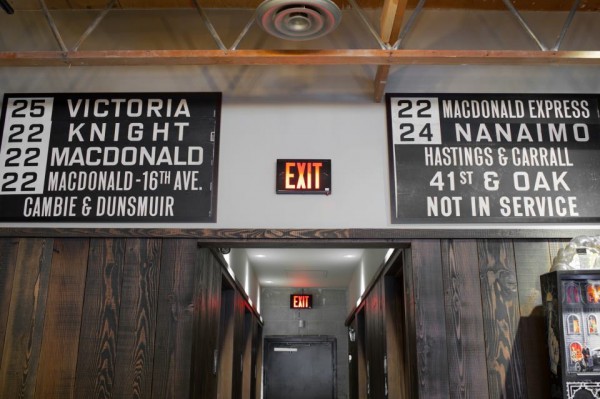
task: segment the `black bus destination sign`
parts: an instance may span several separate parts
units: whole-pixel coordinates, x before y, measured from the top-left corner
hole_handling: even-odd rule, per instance
[[[600,221],[600,145],[599,95],[502,94],[386,94],[392,214],[392,223],[596,223]]]
[[[70,93],[66,94],[10,94],[4,96],[1,120],[0,171],[0,222],[35,222],[216,222],[217,176],[221,93],[98,93],[88,94]]]

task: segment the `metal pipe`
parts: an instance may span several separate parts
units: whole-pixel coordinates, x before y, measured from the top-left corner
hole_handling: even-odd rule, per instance
[[[97,17],[83,34],[78,41],[71,50],[76,52],[78,49],[87,38],[97,27],[100,23],[114,6],[117,0],[111,0],[103,11]]]
[[[238,46],[242,40],[246,35],[253,24],[255,22],[256,12],[254,12],[252,17],[248,22],[240,34],[231,47],[230,50],[236,50]]]
[[[0,8],[1,8],[8,14],[14,14],[14,10],[10,4],[7,0],[0,0]]]
[[[517,10],[513,5],[510,0],[502,0],[506,6],[511,12],[519,22],[521,25],[530,36],[534,40],[538,46],[542,51],[547,51],[548,49],[537,37],[525,21]]]
[[[379,35],[368,21],[355,1],[356,0],[347,0],[351,5],[353,10],[357,13],[359,17],[367,27],[369,31],[376,40],[380,46],[384,50],[389,50],[390,46],[382,41]]]
[[[575,0],[568,16],[563,27],[555,45],[551,50],[558,51],[567,32],[573,20],[575,14],[578,8],[581,1],[582,0]]]
[[[48,23],[62,51],[66,53],[68,50],[52,17],[50,14],[46,4],[44,0],[39,0],[40,5]]]
[[[198,0],[194,0],[196,7],[199,12],[204,23],[220,50],[226,51],[227,49],[223,42],[216,31],[214,27],[208,18],[206,14],[200,5]]]
[[[404,27],[396,42],[392,48],[395,50],[399,49],[403,41],[409,32],[412,28],[419,14],[421,13],[426,1],[427,0],[420,0]]]

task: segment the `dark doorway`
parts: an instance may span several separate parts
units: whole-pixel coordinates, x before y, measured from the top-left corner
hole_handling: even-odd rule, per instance
[[[336,399],[336,338],[327,336],[277,336],[279,337],[265,337],[264,368],[265,399]]]

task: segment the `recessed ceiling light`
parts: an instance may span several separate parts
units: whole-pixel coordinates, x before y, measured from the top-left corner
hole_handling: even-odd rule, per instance
[[[356,255],[352,254],[348,254],[343,256],[345,257],[343,258],[356,258]]]
[[[268,284],[270,284],[274,282],[271,280],[265,280],[264,282]]]
[[[258,254],[256,255],[255,256],[255,257],[260,258],[264,258],[267,256],[263,254]]]

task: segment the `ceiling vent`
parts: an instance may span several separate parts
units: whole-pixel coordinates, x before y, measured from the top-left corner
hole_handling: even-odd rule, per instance
[[[314,39],[327,34],[336,28],[340,21],[341,17],[341,12],[337,5],[329,0],[266,0],[257,8],[256,17],[257,23],[267,32],[272,35],[283,39],[300,41]]]

